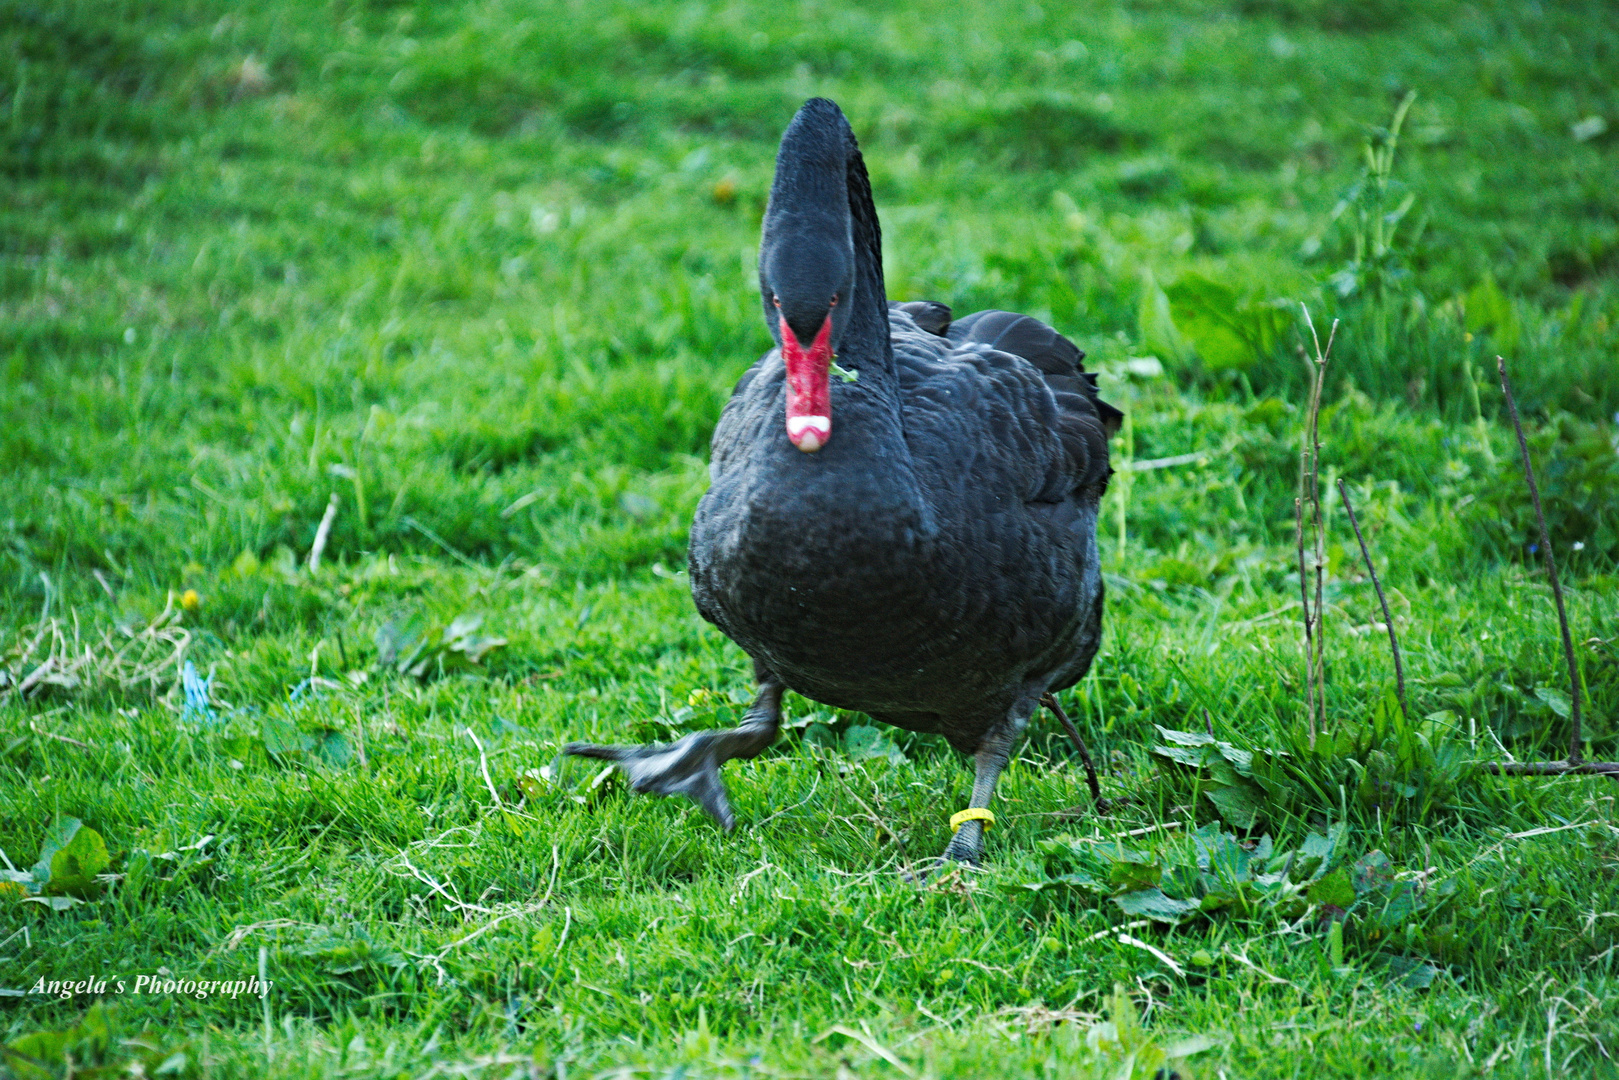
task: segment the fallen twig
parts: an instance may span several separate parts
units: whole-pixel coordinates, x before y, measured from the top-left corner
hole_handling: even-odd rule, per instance
[[[1268,981],[1274,984],[1291,986],[1297,989],[1301,989],[1297,984],[1273,974],[1251,960],[1243,953],[1228,946],[1223,950],[1222,955],[1234,960],[1256,972]]]
[[[314,929],[313,924],[302,923],[289,919],[274,919],[235,927],[228,936],[210,950],[208,955],[212,955],[222,950],[231,951],[237,948],[249,936],[259,931],[297,928]]]
[[[401,856],[401,863],[417,880],[426,885],[435,893],[441,896],[447,901],[446,911],[473,911],[482,914],[492,914],[491,909],[475,904],[466,903],[442,884],[415,867],[407,858]]]
[[[493,929],[506,920],[538,911],[542,905],[535,904],[522,907],[502,914],[446,946],[434,955],[441,962],[449,952]]]
[[[1184,968],[1169,955],[1151,944],[1127,934],[1119,933],[1116,939],[1121,943],[1133,946],[1149,953],[1167,966],[1178,976],[1184,977],[1186,973]]]
[[[1107,938],[1124,931],[1148,927],[1154,924],[1151,919],[1137,919],[1119,926],[1106,928],[1079,940],[1075,945],[1082,945]]]
[[[155,691],[167,678],[168,670],[180,668],[191,634],[177,623],[181,617],[171,589],[165,609],[140,630],[118,627],[101,628],[99,641],[82,639],[75,611],[71,633],[66,630],[62,615],[46,616],[32,626],[16,632],[13,640],[0,647],[0,695],[30,698],[51,687],[57,691],[86,692],[111,683],[125,692],[143,687]]]
[[[1484,767],[1487,772],[1499,775],[1559,776],[1564,775],[1605,775],[1619,782],[1619,762],[1598,762],[1582,760],[1571,761],[1486,763]]]
[[[1339,478],[1337,485],[1349,520],[1360,548],[1366,567],[1384,615],[1384,622],[1388,633],[1396,680],[1396,692],[1401,711],[1409,723],[1410,714],[1406,698],[1403,668],[1394,622],[1366,543],[1360,529],[1344,480]]]
[[[1229,453],[1237,444],[1233,442],[1220,447],[1153,459],[1125,459],[1118,464],[1117,469],[1121,472],[1143,472],[1194,464],[1202,464]]]
[[[41,729],[31,720],[29,726],[30,730],[39,735],[67,743],[86,751],[94,751],[96,747],[76,739]]]
[[[1552,827],[1544,827],[1507,834],[1503,839],[1514,840],[1562,832],[1596,825],[1600,827],[1604,824],[1592,821],[1580,821],[1569,824]]]

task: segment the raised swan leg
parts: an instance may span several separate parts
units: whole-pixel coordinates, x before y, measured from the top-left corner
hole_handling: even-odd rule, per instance
[[[673,743],[619,746],[572,742],[563,747],[565,754],[614,761],[627,776],[633,791],[663,795],[684,794],[697,803],[728,831],[735,827],[735,819],[718,767],[732,758],[753,758],[771,745],[778,732],[783,684],[771,678],[758,683],[756,698],[737,729],[694,732]]]

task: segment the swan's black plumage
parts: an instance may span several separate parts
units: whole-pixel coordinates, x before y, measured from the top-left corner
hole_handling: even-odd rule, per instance
[[[880,231],[863,162],[846,118],[830,100],[811,99],[784,134],[761,247],[761,300],[780,346],[782,320],[805,342],[830,318],[838,364],[858,377],[831,380],[832,435],[816,453],[802,452],[786,436],[786,371],[779,346],[743,374],[718,423],[712,443],[711,486],[699,505],[691,532],[690,577],[697,609],[752,656],[761,694],[740,729],[697,733],[669,746],[627,748],[572,744],[572,752],[620,761],[638,790],[689,793],[728,827],[734,821],[717,773],[724,760],[759,753],[775,736],[782,688],[907,729],[941,734],[978,764],[972,806],[984,807],[1017,738],[1043,695],[1073,685],[1087,670],[1099,645],[1103,593],[1094,534],[1109,473],[1107,439],[1120,414],[1100,400],[1077,347],[1039,320],[1002,311],[979,312],[954,321],[947,306],[928,302],[889,305],[883,288]],[[976,861],[983,827],[973,820],[959,831],[945,855]]]

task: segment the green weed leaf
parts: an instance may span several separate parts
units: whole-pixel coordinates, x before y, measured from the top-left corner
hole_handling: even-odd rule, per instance
[[[1569,719],[1571,712],[1571,703],[1569,698],[1563,691],[1550,687],[1537,687],[1534,691],[1535,697],[1545,704],[1561,719]]]
[[[352,759],[352,752],[348,738],[343,732],[335,730],[325,730],[316,741],[316,749],[320,757],[330,765],[340,768],[348,765]]]
[[[1157,888],[1147,888],[1112,897],[1114,903],[1129,916],[1143,917],[1171,924],[1178,923],[1188,915],[1199,910],[1199,902],[1174,899]]]
[[[1191,358],[1190,347],[1176,325],[1168,296],[1157,284],[1149,270],[1143,273],[1138,314],[1138,325],[1142,346],[1179,366],[1187,364]]]
[[[285,717],[277,716],[265,717],[260,727],[260,736],[268,753],[279,758],[284,758],[314,750],[316,745],[314,739],[300,731],[297,726]]]
[[[1265,807],[1264,793],[1253,785],[1243,782],[1238,782],[1207,793],[1209,799],[1215,805],[1223,819],[1233,827],[1246,830],[1254,828]]]
[[[1310,904],[1328,905],[1342,909],[1347,909],[1355,903],[1356,896],[1348,871],[1342,866],[1325,877],[1313,883],[1305,896]]]
[[[106,869],[111,860],[104,841],[98,833],[73,817],[58,817],[50,826],[42,843],[40,855],[30,875],[34,883],[34,890],[54,897],[69,896],[85,897],[99,890],[95,877]]]
[[[1387,856],[1379,850],[1374,849],[1357,860],[1352,870],[1352,884],[1357,896],[1384,890],[1393,880],[1393,867]]]
[[[1346,829],[1342,822],[1329,828],[1326,834],[1310,833],[1299,849],[1291,874],[1294,881],[1306,881],[1320,878],[1333,868],[1339,856],[1340,843]]]
[[[444,627],[425,627],[418,616],[403,621],[391,620],[379,627],[375,635],[379,665],[421,680],[453,670],[464,670],[482,665],[489,654],[507,645],[506,638],[480,633],[485,617],[479,613],[462,613]]]
[[[1388,970],[1394,984],[1400,988],[1414,990],[1428,989],[1440,973],[1440,969],[1432,964],[1410,957],[1394,957],[1389,961]]]
[[[75,896],[62,895],[60,896],[29,896],[22,899],[22,903],[37,903],[58,912],[65,911],[84,902]]]
[[[81,825],[69,843],[52,855],[50,865],[50,879],[46,890],[55,895],[84,895],[97,888],[96,876],[106,869],[111,860],[103,839],[96,831]]]
[[[883,730],[871,725],[857,725],[849,728],[843,735],[844,750],[851,759],[860,760],[881,758],[897,764],[908,760],[905,755]]]

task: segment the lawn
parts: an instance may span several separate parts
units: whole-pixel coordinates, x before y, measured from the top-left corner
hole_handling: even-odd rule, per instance
[[[1586,757],[1619,759],[1619,13],[1604,3],[1185,0],[1152,4],[704,4],[151,0],[0,2],[0,783],[1,1076],[688,1076],[1318,1077],[1619,1075],[1619,788],[1599,777],[1499,777],[1485,763],[1563,757],[1572,705],[1555,608],[1494,360],[1505,356],[1527,427],[1581,672]],[[883,225],[891,297],[1028,311],[1073,337],[1126,420],[1100,530],[1109,596],[1103,653],[1065,702],[1103,768],[1101,814],[1059,727],[1042,717],[1001,784],[984,864],[909,885],[904,874],[941,850],[972,773],[946,745],[788,696],[790,728],[766,755],[725,770],[740,824],[727,836],[688,802],[637,797],[591,763],[557,757],[566,740],[649,741],[731,721],[752,689],[746,656],[694,613],[682,566],[713,424],[735,378],[767,348],[753,259],[779,131],[813,94],[838,99],[862,140]],[[1338,319],[1321,410],[1326,668],[1320,738],[1309,740],[1294,512],[1313,351],[1301,303],[1323,333]],[[1409,708],[1400,709],[1382,613],[1336,492],[1352,495],[1398,630]]]

